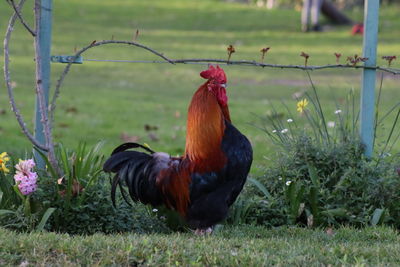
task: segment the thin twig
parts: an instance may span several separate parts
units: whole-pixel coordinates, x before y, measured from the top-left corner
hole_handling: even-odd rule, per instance
[[[7,89],[10,101],[11,107],[22,130],[25,135],[31,142],[35,146],[39,148],[44,151],[48,150],[47,146],[39,143],[27,128],[23,118],[18,108],[17,108],[12,87],[9,66],[9,43],[15,22],[17,18],[17,12],[10,18],[4,41],[4,76]],[[17,10],[20,10],[25,2],[25,0],[21,0],[17,6]]]
[[[19,9],[15,4],[14,0],[10,0],[9,2],[10,2],[14,10],[23,26],[30,32],[32,36],[36,36],[36,32],[30,28],[28,24],[26,23],[21,14]]]
[[[103,45],[112,44],[122,44],[134,46],[144,49],[160,57],[169,63],[174,64],[176,63],[174,61],[166,57],[161,53],[153,49],[143,45],[136,42],[127,41],[113,40],[106,40],[98,42],[95,41],[83,48],[77,51],[75,55],[71,57],[71,60],[64,69],[57,82],[54,93],[51,103],[49,107],[49,111],[50,121],[53,122],[54,120],[54,113],[56,105],[56,101],[59,96],[60,92],[60,88],[65,77],[68,73],[70,69],[73,62],[80,56],[89,49]]]

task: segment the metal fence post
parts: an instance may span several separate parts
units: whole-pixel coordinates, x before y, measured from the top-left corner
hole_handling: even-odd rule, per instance
[[[361,140],[365,146],[365,156],[371,157],[373,152],[374,128],[374,117],[375,93],[376,73],[376,69],[363,69],[362,80],[361,103],[360,132]],[[369,59],[365,62],[365,66],[370,67],[376,66],[376,58],[378,34],[379,10],[379,0],[365,0],[364,7],[364,25],[363,48],[363,56]]]
[[[51,69],[50,71],[51,41],[52,19],[52,0],[40,0],[40,15],[39,26],[37,30],[38,34],[40,50],[42,69],[42,75],[41,79],[45,96],[46,106],[48,106],[49,96],[50,81],[50,77]],[[36,103],[35,111],[36,109],[35,122],[35,137],[39,143],[44,144],[46,143],[41,120],[42,120],[39,106],[37,98]],[[45,168],[45,163],[38,154],[34,151],[36,162],[37,160],[37,166],[42,169]]]

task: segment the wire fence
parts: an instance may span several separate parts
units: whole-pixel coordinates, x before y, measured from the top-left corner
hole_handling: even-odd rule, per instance
[[[53,121],[54,117],[54,112],[56,105],[56,101],[60,93],[61,86],[72,65],[77,62],[82,63],[82,54],[93,48],[106,45],[115,44],[121,44],[140,48],[148,51],[156,56],[161,58],[163,60],[125,60],[103,59],[85,59],[85,61],[94,62],[136,63],[151,64],[192,64],[207,65],[211,64],[248,66],[253,67],[268,68],[309,70],[336,69],[372,69],[396,75],[400,74],[400,69],[390,67],[392,62],[398,57],[394,56],[383,56],[382,58],[388,62],[388,67],[376,66],[371,66],[357,65],[364,62],[368,59],[356,55],[347,57],[346,64],[339,64],[339,61],[342,55],[337,53],[333,54],[335,55],[337,64],[333,64],[314,66],[307,65],[310,56],[306,52],[301,52],[300,56],[304,58],[304,65],[293,65],[271,64],[263,62],[266,54],[270,48],[268,47],[261,49],[261,61],[239,60],[240,61],[231,60],[232,54],[235,53],[235,49],[231,44],[227,48],[228,59],[197,58],[183,59],[173,59],[169,58],[162,53],[148,46],[146,46],[135,41],[113,40],[105,40],[97,42],[96,40],[79,50],[72,56],[68,56],[65,63],[67,64],[57,82],[52,100],[49,107],[50,115],[50,120]]]
[[[171,60],[171,62],[162,61],[158,60],[126,60],[104,59],[92,59],[84,59],[84,61],[93,62],[102,62],[125,63],[132,63],[155,64],[171,64],[172,61],[175,64],[185,64],[204,65],[208,65],[212,63],[215,63],[223,65],[231,65],[252,66],[266,68],[294,69],[310,70],[327,69],[340,68],[349,69],[347,68],[361,69],[365,68],[370,69],[374,69],[396,75],[400,74],[400,69],[395,68],[383,67],[379,66],[373,67],[367,67],[359,65],[343,64],[334,64],[309,66],[293,65],[269,64],[253,61],[248,61],[244,60],[240,61],[229,61],[221,59],[183,59]]]

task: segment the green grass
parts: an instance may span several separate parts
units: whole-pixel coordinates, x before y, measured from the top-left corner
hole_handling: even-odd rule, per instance
[[[133,1],[129,0],[107,1],[84,0],[54,2],[52,54],[72,54],[75,47],[81,47],[95,40],[114,39],[131,40],[136,28],[140,30],[139,41],[173,58],[200,58],[205,57],[226,58],[226,45],[234,44],[238,53],[233,54],[233,59],[259,60],[261,47],[272,46],[265,62],[287,64],[303,64],[303,59],[299,55],[302,50],[311,55],[309,64],[320,64],[335,63],[334,52],[341,52],[344,56],[362,53],[362,36],[350,36],[350,27],[335,27],[323,33],[304,34],[299,31],[300,12],[290,9],[269,11],[251,6],[239,4],[227,4],[217,0],[187,1]],[[57,107],[55,127],[55,140],[71,147],[77,147],[79,140],[94,144],[100,140],[106,140],[104,152],[108,154],[112,148],[122,142],[119,136],[123,133],[139,137],[141,142],[149,143],[154,149],[168,152],[174,155],[184,152],[186,110],[192,94],[203,81],[198,74],[206,66],[188,65],[168,65],[87,62],[74,66],[65,83]],[[264,133],[251,125],[257,122],[257,116],[262,116],[270,112],[269,102],[277,104],[284,99],[295,111],[295,104],[291,96],[295,92],[311,88],[303,71],[278,70],[233,66],[225,67],[228,76],[231,116],[235,125],[249,137],[254,146],[255,162],[252,169],[253,174],[270,163],[263,158],[273,157],[275,148],[267,141]],[[33,51],[31,38],[19,24],[15,28],[11,52],[12,62],[12,80],[16,82],[15,92],[18,105],[28,125],[32,129],[34,102],[33,73]],[[350,88],[360,91],[360,71],[332,70],[311,73],[330,121],[334,119],[335,106],[332,95],[341,100]],[[0,108],[5,111],[0,114],[0,150],[11,152],[30,151],[30,144],[22,134],[9,107],[5,87],[0,83]],[[400,6],[382,7],[378,55],[390,55],[398,53],[400,34],[400,22],[397,18]],[[83,58],[106,59],[156,59],[150,54],[140,49],[115,46],[107,46],[90,50]],[[399,77],[388,75],[385,81],[381,109],[388,110],[397,100]],[[10,9],[3,0],[0,10],[0,31],[4,33]],[[144,129],[145,124],[158,126],[157,134],[159,141],[152,141]],[[63,64],[52,64],[53,86],[63,68]],[[362,20],[362,11],[356,10],[348,14],[355,20]],[[31,23],[31,2],[23,10]],[[393,67],[398,67],[399,63],[395,62]],[[378,64],[384,64],[380,58]]]
[[[271,265],[286,266],[341,266],[345,265],[364,266],[397,266],[400,262],[398,252],[400,248],[400,237],[397,231],[387,228],[368,228],[361,230],[346,228],[335,230],[333,235],[329,235],[323,230],[312,230],[300,228],[287,228],[267,229],[260,227],[243,226],[234,228],[226,227],[213,236],[199,237],[189,233],[184,234],[178,233],[167,235],[119,235],[109,236],[98,234],[86,237],[63,235],[51,233],[40,233],[20,234],[0,229],[0,265],[10,265],[15,266],[25,262],[32,266],[54,265],[59,266],[79,266],[83,265],[100,266],[120,265],[125,266],[263,266]]]

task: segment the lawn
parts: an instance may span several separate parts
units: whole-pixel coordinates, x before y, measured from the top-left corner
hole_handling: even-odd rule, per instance
[[[97,0],[54,1],[54,14],[52,55],[68,55],[95,40],[131,40],[139,28],[138,41],[172,58],[227,58],[226,46],[233,43],[237,51],[231,58],[237,60],[260,60],[260,48],[271,46],[264,62],[279,64],[303,64],[302,51],[310,54],[309,65],[335,64],[334,52],[342,53],[342,64],[347,56],[362,53],[362,36],[350,36],[350,27],[331,27],[320,33],[300,33],[300,12],[291,9],[267,10],[253,6],[214,0],[157,0],[149,1],[129,0],[101,1]],[[16,233],[0,228],[0,265],[30,264],[35,265],[215,265],[221,266],[302,265],[397,265],[400,238],[397,231],[389,228],[368,228],[361,230],[349,228],[334,229],[334,235],[324,229],[284,228],[268,229],[252,226],[226,227],[211,237],[196,237],[190,233],[139,235],[134,234],[109,236],[98,234],[89,237],[61,235],[53,233]],[[203,81],[198,74],[207,66],[193,65],[142,64],[83,61],[83,65],[74,65],[64,84],[57,106],[54,129],[55,139],[68,147],[75,148],[81,140],[91,145],[105,140],[103,151],[106,155],[117,145],[130,138],[149,145],[155,150],[168,152],[174,155],[184,153],[186,110],[192,94]],[[259,118],[271,114],[271,103],[281,112],[284,119],[290,118],[280,102],[285,102],[295,114],[296,102],[291,95],[311,89],[305,71],[232,66],[223,66],[228,76],[228,90],[232,122],[252,141],[255,159],[250,175],[256,176],[272,164],[276,149],[270,142],[265,133],[258,128]],[[18,23],[13,34],[11,53],[12,78],[18,105],[29,127],[33,130],[34,90],[34,69],[32,39]],[[336,120],[334,111],[342,106],[347,93],[353,89],[359,97],[361,74],[360,70],[324,70],[311,73],[328,120]],[[10,109],[4,84],[0,82],[0,153],[7,150],[12,156],[31,152],[31,146],[22,133]],[[399,55],[400,41],[400,4],[389,7],[383,6],[381,11],[378,53],[378,65],[387,65],[379,56]],[[93,49],[84,55],[84,59],[157,60],[146,51],[136,48],[111,45]],[[380,109],[382,115],[399,101],[398,88],[400,77],[385,74]],[[4,33],[11,10],[3,0],[0,4],[0,31]],[[52,86],[65,66],[57,63],[52,63]],[[356,21],[362,21],[362,10],[355,9],[346,13]],[[388,123],[378,135],[378,145],[385,139],[390,128]],[[29,1],[23,12],[31,23],[32,1]],[[295,115],[294,120],[305,121],[300,115]],[[395,152],[400,152],[400,143],[394,146]],[[157,129],[145,131],[146,125]],[[395,61],[393,67],[400,68],[400,63]],[[389,116],[387,122],[395,117]]]
[[[178,233],[166,235],[155,234],[151,235],[119,235],[109,236],[98,234],[86,237],[63,235],[47,233],[16,234],[0,228],[0,265],[7,265],[42,266],[46,265],[69,266],[79,266],[83,265],[100,266],[120,265],[125,266],[265,266],[269,265],[288,266],[341,266],[345,265],[364,266],[398,266],[400,259],[398,253],[400,246],[400,237],[397,231],[389,228],[368,228],[361,230],[349,228],[343,228],[331,231],[290,228],[265,229],[261,227],[243,226],[239,227],[226,227],[213,236],[199,237],[189,233]]]

